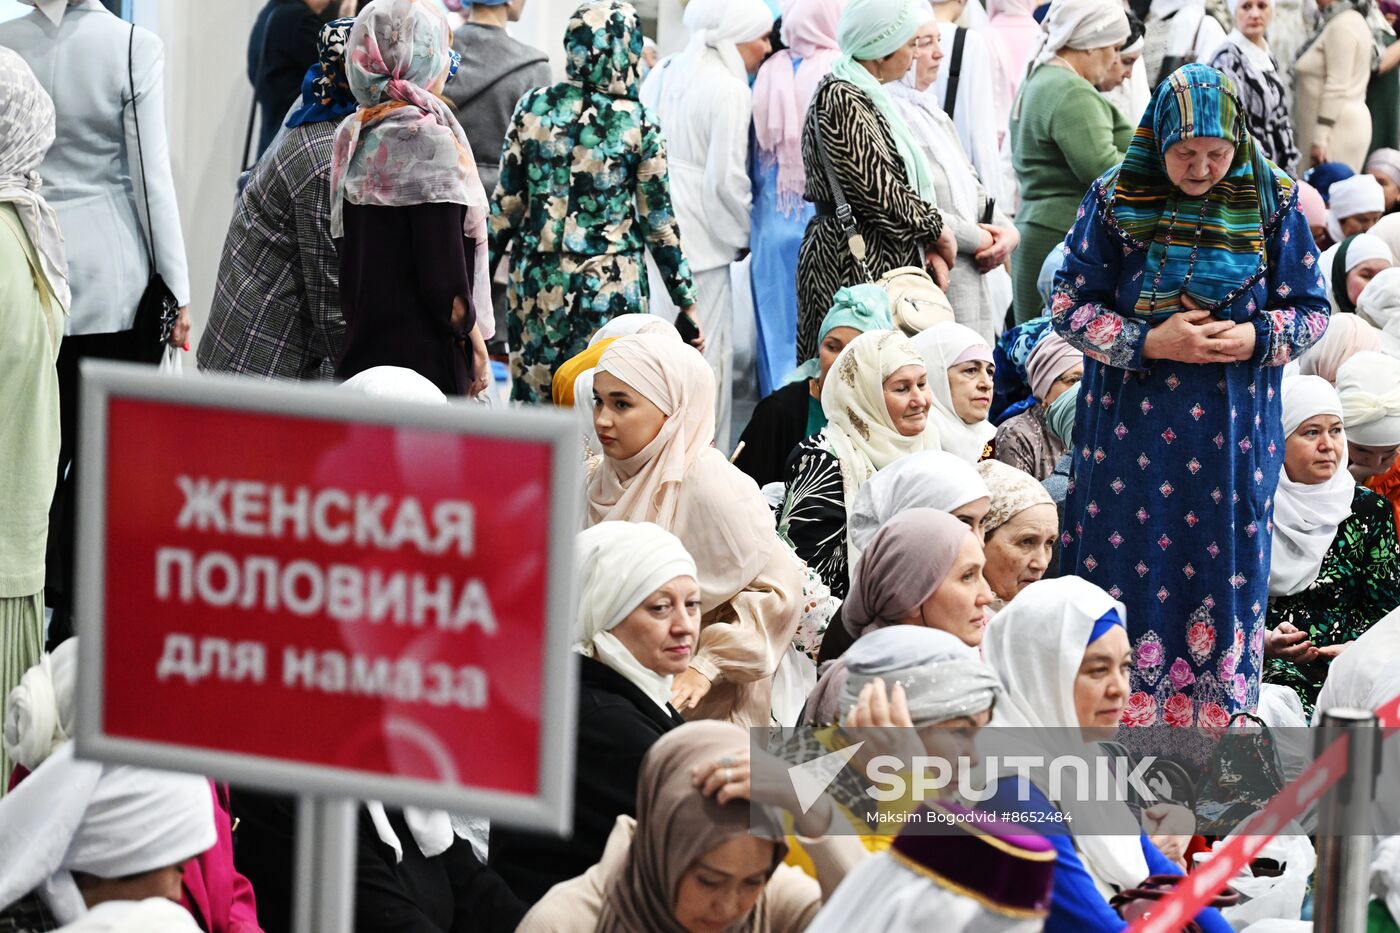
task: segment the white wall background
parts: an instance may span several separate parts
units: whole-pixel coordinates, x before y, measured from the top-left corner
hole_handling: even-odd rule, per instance
[[[190,268],[195,341],[202,331],[212,297],[222,246],[233,206],[235,188],[252,94],[246,75],[246,46],[253,22],[266,0],[129,0],[133,20],[159,34],[165,43],[168,122],[172,161]],[[562,31],[579,0],[528,0],[522,20],[512,27],[512,35],[549,53],[557,73],[562,74]],[[658,39],[664,53],[681,44],[680,0],[657,0],[661,22]],[[0,21],[32,11],[17,0],[0,0]]]

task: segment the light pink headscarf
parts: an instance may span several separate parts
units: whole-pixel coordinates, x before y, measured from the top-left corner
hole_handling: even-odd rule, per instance
[[[995,50],[1001,60],[1004,79],[1007,83],[1006,94],[997,96],[1000,126],[1005,127],[1009,117],[1011,103],[1015,98],[1021,80],[1027,72],[1027,65],[1040,33],[1040,25],[1034,18],[1033,13],[1036,3],[1032,0],[988,0],[990,35],[995,39]]]
[[[1300,180],[1295,182],[1298,192],[1298,204],[1310,227],[1315,226],[1325,226],[1327,214],[1327,205],[1319,192],[1312,185]]]
[[[1357,314],[1332,314],[1323,336],[1299,358],[1300,373],[1304,375],[1315,375],[1335,384],[1338,368],[1358,352],[1381,349],[1381,332]]]
[[[805,182],[801,151],[802,128],[806,113],[817,85],[829,72],[833,62],[840,53],[836,37],[837,28],[846,0],[789,0],[783,9],[782,40],[789,47],[771,56],[759,70],[753,90],[753,118],[760,159],[765,164],[777,163],[778,205],[789,216],[800,208]]]

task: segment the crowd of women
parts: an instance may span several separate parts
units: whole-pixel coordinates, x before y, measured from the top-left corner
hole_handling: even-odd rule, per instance
[[[1322,0],[1314,30],[1269,0],[1157,0],[1140,10],[1117,1],[791,0],[776,18],[762,0],[689,0],[684,50],[651,63],[636,9],[622,0],[581,4],[563,32],[566,79],[536,86],[541,59],[500,30],[520,2],[452,31],[431,0],[376,0],[321,29],[317,61],[238,198],[200,367],[249,377],[344,380],[347,390],[444,405],[450,396],[493,397],[492,348],[509,353],[512,400],[576,412],[586,503],[576,544],[578,704],[573,827],[562,837],[366,803],[357,837],[357,931],[1121,930],[1143,883],[1165,884],[1210,856],[1188,807],[1104,804],[1097,829],[1033,832],[1080,804],[1058,782],[1008,771],[993,816],[973,823],[956,788],[922,804],[948,834],[874,832],[861,782],[839,778],[814,804],[759,772],[786,765],[745,728],[802,724],[822,751],[856,728],[911,726],[928,755],[975,758],[980,730],[1041,754],[1057,726],[1085,753],[1133,726],[1171,726],[1167,752],[1191,769],[1203,760],[1200,730],[1301,726],[1331,704],[1377,707],[1400,692],[1400,60],[1385,0]],[[63,353],[130,356],[138,321],[94,319],[105,293],[80,216],[82,154],[125,147],[125,129],[61,109],[59,58],[146,40],[90,0],[37,0],[35,13],[0,33],[0,387],[0,621],[6,796],[0,799],[0,929],[289,930],[295,809],[287,799],[72,757],[76,649],[57,629],[42,654],[45,573],[73,505],[50,518],[70,407]],[[1378,848],[1375,891],[1400,904],[1400,844]],[[159,67],[112,94],[145,118]],[[173,270],[173,259],[142,243],[142,263]],[[1231,920],[1209,907],[1195,921],[1223,933]],[[1303,894],[1269,919],[1298,920]],[[119,177],[121,217],[136,189]],[[184,313],[164,339],[184,342]],[[1289,49],[1290,77],[1269,43]]]

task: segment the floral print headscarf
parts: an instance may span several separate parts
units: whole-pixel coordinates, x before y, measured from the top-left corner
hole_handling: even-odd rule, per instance
[[[565,32],[566,73],[569,80],[585,89],[612,97],[637,100],[644,38],[638,14],[631,4],[620,0],[599,0],[580,5],[570,19]]]
[[[487,203],[467,138],[448,106],[435,95],[442,90],[452,66],[450,29],[443,13],[429,0],[375,0],[361,11],[348,38],[345,74],[360,109],[340,125],[335,141],[331,174],[333,194],[332,236],[343,236],[342,200],[361,205],[402,206],[425,203],[459,203],[477,209],[482,237]]]
[[[346,77],[360,108],[340,125],[336,134],[331,167],[332,204],[331,227],[333,237],[343,237],[343,203],[384,206],[405,206],[428,203],[453,203],[467,206],[464,236],[476,241],[475,281],[471,300],[476,309],[490,308],[486,226],[488,203],[467,137],[448,106],[437,95],[446,83],[453,66],[450,28],[444,15],[431,0],[373,0],[357,17],[346,46]]]

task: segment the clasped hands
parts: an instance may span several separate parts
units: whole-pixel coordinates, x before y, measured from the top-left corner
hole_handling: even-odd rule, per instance
[[[1218,320],[1187,295],[1183,295],[1181,301],[1184,310],[1172,315],[1148,331],[1143,350],[1144,358],[1199,364],[1240,362],[1252,359],[1256,344],[1256,330],[1253,324]]]

